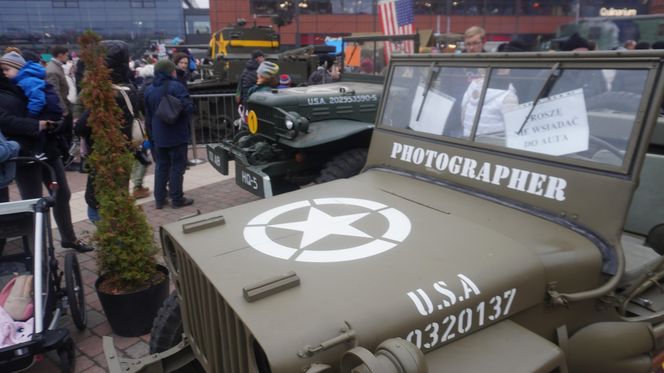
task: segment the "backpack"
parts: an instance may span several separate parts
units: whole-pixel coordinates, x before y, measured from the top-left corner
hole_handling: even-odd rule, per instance
[[[63,109],[60,104],[60,99],[53,85],[47,82],[46,83],[44,88],[45,98],[45,106],[41,113],[47,113],[49,118],[43,118],[49,120],[56,121],[60,120],[63,114]]]

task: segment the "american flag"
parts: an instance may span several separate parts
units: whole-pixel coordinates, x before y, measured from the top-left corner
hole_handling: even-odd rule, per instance
[[[412,0],[385,0],[378,4],[383,31],[384,35],[394,35],[413,34],[413,25],[414,21],[413,4]],[[414,53],[414,43],[411,41],[405,41],[398,44],[386,42],[385,49],[386,61],[389,61],[391,54],[395,52],[408,53]]]

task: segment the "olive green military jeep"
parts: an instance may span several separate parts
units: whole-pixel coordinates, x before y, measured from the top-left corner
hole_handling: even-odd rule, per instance
[[[664,276],[663,231],[664,132],[657,123],[664,92],[664,52],[551,53],[405,56],[393,58],[380,104],[366,165],[359,175],[162,226],[162,246],[177,289],[155,324],[154,341],[169,341],[177,347],[142,359],[142,367],[167,371],[196,359],[188,368],[227,373],[360,372],[386,373],[455,372],[651,372],[659,369],[664,331],[664,298],[660,283]],[[109,366],[117,371],[121,367],[108,339]],[[612,90],[621,80],[630,82],[628,92]],[[181,314],[184,339],[175,330]]]
[[[379,65],[384,59],[378,52],[381,42],[411,42],[418,46],[419,35],[406,35],[349,37],[343,39],[342,48],[346,53],[344,60],[362,61],[362,65],[352,68],[342,63],[342,81],[319,85],[253,93],[248,101],[246,120],[236,122],[242,130],[221,142],[207,145],[207,157],[211,164],[222,174],[229,175],[229,162],[234,160],[236,184],[259,197],[268,197],[290,191],[313,182],[321,183],[353,176],[359,173],[365,165],[369,143],[379,102],[383,92],[384,76],[377,74]]]

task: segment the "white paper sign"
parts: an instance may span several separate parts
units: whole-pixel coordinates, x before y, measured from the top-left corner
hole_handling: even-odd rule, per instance
[[[447,119],[456,100],[455,98],[430,89],[422,107],[422,103],[424,98],[423,94],[425,90],[424,85],[418,85],[412,105],[409,128],[417,131],[440,135],[443,133]]]
[[[533,102],[522,104],[512,111],[504,113],[506,124],[506,144],[508,148],[518,149],[550,155],[564,155],[588,150],[589,140],[589,128],[585,101],[582,88],[541,99],[538,103],[520,133],[518,133],[532,107]]]

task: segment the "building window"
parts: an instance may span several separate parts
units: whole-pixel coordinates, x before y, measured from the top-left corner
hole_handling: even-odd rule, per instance
[[[130,0],[130,4],[132,8],[155,8],[155,0]]]
[[[520,14],[529,15],[544,15],[563,16],[572,15],[574,11],[573,3],[575,3],[575,0],[521,0],[521,10]]]
[[[517,14],[524,15],[569,16],[575,14],[573,5],[577,0],[413,0],[414,14],[433,15],[479,16],[512,16]],[[295,8],[295,4],[299,4],[300,14],[373,14],[377,0],[250,0],[252,13],[259,15],[292,14]],[[590,0],[581,0],[590,3]]]
[[[78,8],[79,6],[79,0],[52,0],[52,4],[53,8]]]
[[[251,12],[258,15],[293,14],[297,3],[301,14],[373,14],[374,4],[374,0],[251,0]]]
[[[251,9],[253,14],[260,15],[273,15],[277,14],[277,9],[279,8],[279,4],[283,3],[288,4],[284,1],[279,2],[275,0],[251,0]]]

